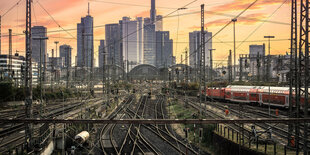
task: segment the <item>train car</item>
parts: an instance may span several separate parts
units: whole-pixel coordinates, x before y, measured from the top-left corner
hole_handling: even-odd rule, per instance
[[[208,87],[207,87],[206,90],[206,96],[209,98],[213,100],[213,99],[218,100],[225,100],[225,88]]]
[[[258,100],[257,90],[259,86],[242,86],[230,85],[225,88],[225,98],[230,101],[235,102],[252,103],[256,103]]]
[[[289,105],[289,87],[276,87],[262,86],[259,90],[258,88],[259,100],[259,104],[262,105],[269,105],[276,107],[282,107],[287,108]]]

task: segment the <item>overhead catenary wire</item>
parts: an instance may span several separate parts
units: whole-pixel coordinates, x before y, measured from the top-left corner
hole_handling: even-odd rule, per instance
[[[11,7],[4,13],[0,16],[2,16],[2,18],[6,16],[12,9],[18,5],[19,5],[19,3],[23,0],[18,0],[18,2],[16,3]]]
[[[232,23],[232,20],[231,20],[226,24],[219,30],[207,40],[203,43],[201,43],[201,45],[194,51],[187,56],[185,57],[189,57],[194,54],[198,52],[202,46],[206,46],[204,45],[209,42],[211,40],[222,31],[229,25]],[[256,0],[253,2],[246,8],[242,11],[236,16],[235,17],[234,19],[237,19],[239,17],[252,6],[259,0]],[[183,60],[180,62],[183,63]]]
[[[101,0],[87,0],[91,2],[96,2],[109,4],[120,5],[129,6],[142,7],[149,8],[152,6],[146,5],[136,4],[130,3],[126,3],[116,2]],[[177,9],[179,8],[170,7],[156,6],[156,8],[166,9],[173,10]],[[222,3],[211,3],[213,4],[209,4],[206,6],[210,6],[220,4],[224,4]],[[200,8],[200,6],[194,6],[192,7],[187,7],[190,8]]]
[[[240,15],[239,19],[244,19],[256,21],[263,22],[267,23],[265,22],[276,24],[286,25],[290,25],[290,23],[279,22],[277,21],[263,20],[255,18],[245,17],[241,17]],[[166,18],[176,17],[181,16],[185,16],[191,14],[196,14],[201,12],[199,11],[194,11],[196,12],[185,13],[177,15],[170,15],[163,17],[163,19]],[[61,31],[65,31],[67,33],[68,33],[67,31],[74,31],[78,29],[76,28],[72,28],[66,29],[62,28],[61,30],[55,30],[45,32],[47,33],[57,33]],[[216,12],[212,11],[205,11],[205,12],[228,17],[235,17],[234,15],[221,13]],[[93,28],[97,28],[106,27],[104,26],[108,24],[101,24],[103,25],[99,25],[93,26]],[[25,35],[22,33],[18,33],[20,34],[14,34],[11,36],[23,35],[21,36]],[[8,37],[8,34],[3,33],[2,37]],[[57,25],[59,26],[58,23]],[[85,28],[87,28],[86,26]],[[73,38],[75,38],[74,36]]]
[[[262,26],[266,23],[264,22],[267,22],[269,18],[270,18],[284,5],[287,1],[288,0],[284,0],[272,13],[272,14],[269,15],[266,20],[265,20],[257,27],[244,39],[245,40],[241,42],[237,47],[237,49],[248,39]]]
[[[39,5],[49,16],[55,23],[56,25],[64,31],[72,37],[75,38],[77,37],[75,37],[68,31],[61,26],[54,18],[41,4],[38,0],[37,2]]]

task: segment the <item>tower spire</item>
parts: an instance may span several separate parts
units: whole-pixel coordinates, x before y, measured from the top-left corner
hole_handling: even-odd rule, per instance
[[[150,14],[151,22],[154,23],[156,18],[156,11],[155,0],[151,0],[151,7]]]
[[[88,15],[90,15],[90,3],[88,1]]]

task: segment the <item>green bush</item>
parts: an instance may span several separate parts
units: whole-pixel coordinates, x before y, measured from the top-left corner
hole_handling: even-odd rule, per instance
[[[10,81],[2,81],[4,82],[0,82],[0,97],[2,102],[6,101],[10,101],[14,100],[14,92],[13,83]]]

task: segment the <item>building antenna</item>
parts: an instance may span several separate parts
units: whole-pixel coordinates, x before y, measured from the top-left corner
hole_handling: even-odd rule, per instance
[[[90,3],[88,1],[88,15],[90,15]]]

